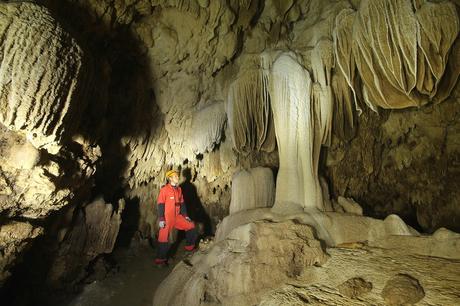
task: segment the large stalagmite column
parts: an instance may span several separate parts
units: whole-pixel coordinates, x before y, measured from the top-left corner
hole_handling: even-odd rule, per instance
[[[311,92],[312,82],[309,74],[290,54],[283,54],[277,58],[272,67],[270,92],[279,157],[279,170],[277,178],[275,204],[273,208],[276,212],[285,213],[303,210],[322,209],[323,205],[322,194],[317,172],[321,142],[320,131],[315,129],[315,111],[311,98]]]

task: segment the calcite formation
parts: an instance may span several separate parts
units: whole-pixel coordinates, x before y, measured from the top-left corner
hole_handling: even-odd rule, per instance
[[[0,285],[3,285],[4,282],[10,274],[9,270],[13,267],[18,256],[20,256],[22,252],[30,246],[32,240],[43,233],[43,228],[39,227],[35,227],[26,222],[17,222],[13,221],[2,225],[0,228],[0,246],[3,248],[0,256]]]
[[[69,282],[74,282],[83,279],[84,269],[90,261],[100,254],[112,253],[120,227],[121,221],[121,214],[126,204],[122,201],[118,204],[116,209],[113,204],[106,203],[103,199],[99,198],[94,201],[85,205],[83,209],[76,211],[75,223],[73,227],[62,228],[60,235],[62,239],[58,252],[52,260],[52,265],[47,280],[54,287],[63,287]]]
[[[88,75],[84,65],[84,55],[82,50],[76,42],[54,19],[46,9],[29,3],[3,3],[0,7],[0,37],[1,63],[0,70],[0,122],[11,130],[22,131],[30,142],[37,148],[45,148],[54,154],[58,151],[62,138],[71,135],[80,121],[81,112],[85,107],[84,95]]]
[[[356,13],[348,11],[339,13],[336,20],[337,29],[335,39],[339,65],[346,77],[348,84],[356,90],[353,84],[355,63],[360,77],[363,82],[363,96],[366,104],[375,110],[378,107],[396,109],[423,105],[433,100],[439,102],[449,95],[452,86],[444,87],[442,83],[458,78],[458,72],[444,77],[448,56],[459,31],[459,21],[455,6],[448,2],[435,3],[422,1],[415,5],[410,1],[374,1],[362,0]],[[438,93],[438,88],[442,88],[437,99],[435,97]]]
[[[194,305],[218,304],[223,305],[301,305],[305,304],[322,305],[401,305],[411,303],[451,305],[458,303],[459,277],[455,270],[459,265],[459,243],[460,235],[446,230],[441,230],[432,236],[422,236],[394,216],[384,221],[363,217],[332,213],[320,214],[313,224],[311,215],[303,213],[289,216],[275,214],[266,209],[258,209],[251,212],[243,212],[227,217],[214,242],[185,262],[180,263],[156,291],[152,305],[181,305],[186,301]],[[313,227],[320,237],[329,236],[324,249],[319,246],[313,234]],[[293,258],[288,255],[294,249]]]
[[[38,220],[43,221],[53,212],[58,211],[69,204],[82,187],[91,185],[91,178],[95,170],[95,163],[100,156],[100,149],[75,135],[80,122],[80,116],[86,105],[85,95],[88,73],[86,69],[83,51],[76,42],[51,15],[47,9],[31,3],[0,3],[0,10],[0,196],[0,212],[5,219],[0,226],[0,230],[4,235],[0,247],[6,250],[1,258],[0,281],[3,282],[9,274],[8,270],[12,268],[15,259],[19,258],[36,237],[46,232],[42,224],[34,222]],[[63,145],[66,143],[73,143],[68,147]]]
[[[232,179],[232,188],[231,201],[229,209],[230,214],[245,210],[261,207],[269,207],[273,206],[275,194],[275,185],[272,170],[268,168],[258,167],[247,170],[243,170],[235,174]]]
[[[351,260],[354,249],[338,248],[343,243],[365,249],[366,241],[381,241],[360,254],[366,259],[379,261],[387,256],[377,250],[380,244],[387,249],[416,241],[412,248],[423,256],[450,256],[451,248],[446,241],[429,238],[428,243],[397,217],[389,215],[393,212],[431,232],[443,226],[458,229],[460,108],[457,81],[460,68],[458,1],[362,0],[247,0],[243,1],[123,0],[36,0],[53,11],[30,3],[0,3],[0,111],[1,135],[0,209],[6,225],[14,218],[29,218],[37,233],[42,233],[32,220],[46,220],[53,211],[62,214],[55,257],[58,264],[51,274],[54,281],[69,280],[63,271],[67,269],[78,279],[84,266],[100,253],[110,252],[120,221],[119,211],[93,202],[91,196],[102,192],[107,202],[116,203],[123,196],[139,210],[139,231],[145,239],[155,234],[157,225],[155,200],[158,190],[165,182],[164,173],[171,168],[180,168],[190,192],[190,199],[210,215],[213,228],[228,214],[253,218],[243,224],[234,219],[225,219],[218,228],[215,245],[227,245],[226,235],[238,226],[262,219],[255,208],[272,206],[275,192],[274,208],[262,210],[265,218],[279,223],[294,212],[300,215],[290,218],[313,227],[319,236],[297,240],[300,244],[317,245],[321,239],[332,248],[331,270],[343,267],[333,261]],[[346,269],[343,277],[322,270],[323,283],[304,282],[299,286],[273,287],[253,299],[268,305],[303,300],[345,304],[365,297],[377,304],[388,298],[380,294],[388,280],[400,273],[413,276],[425,290],[427,304],[438,296],[429,294],[424,285],[427,279],[408,271],[384,271],[377,282],[378,266],[369,266],[369,275],[357,275]],[[241,257],[216,247],[229,260],[251,260],[256,239],[246,230],[253,229],[258,234],[282,228],[295,233],[311,230],[290,225],[255,223],[245,227],[237,241],[249,242]],[[184,292],[177,301],[236,302],[224,291],[234,287],[207,287],[209,283],[201,273],[195,284],[202,296]],[[287,261],[280,263],[287,269],[277,274],[284,281],[299,273],[295,253],[286,241]],[[2,267],[9,268],[24,248],[17,248]],[[209,269],[206,256],[191,264]],[[378,221],[360,216],[363,211],[385,219]],[[189,277],[194,269],[186,264],[180,266]],[[276,177],[276,185],[270,185],[268,167]],[[65,20],[66,28],[78,38],[73,38],[56,20]],[[271,248],[265,245],[259,250],[267,257]],[[256,167],[265,167],[264,173],[253,174]],[[104,233],[101,245],[94,232]],[[249,302],[242,291],[238,301]],[[406,296],[420,297],[420,290]],[[239,271],[254,286],[251,277]],[[424,257],[428,266],[438,267]],[[447,289],[446,303],[452,298]],[[92,183],[97,172],[97,187]],[[83,211],[95,216],[86,218]],[[84,230],[89,223],[92,231]]]

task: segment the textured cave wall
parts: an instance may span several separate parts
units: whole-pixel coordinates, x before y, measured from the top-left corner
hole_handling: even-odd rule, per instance
[[[413,226],[419,224],[423,229],[431,232],[440,227],[447,227],[455,231],[459,230],[458,194],[459,190],[458,169],[459,147],[459,114],[458,85],[450,98],[441,104],[411,110],[395,111],[382,111],[378,114],[366,110],[360,118],[356,138],[346,142],[334,137],[333,145],[327,151],[324,164],[328,174],[333,195],[342,195],[353,198],[363,205],[366,214],[383,217],[390,213],[395,213],[406,218]]]
[[[123,194],[136,201],[140,215],[139,228],[145,237],[155,234],[156,219],[155,199],[159,188],[164,184],[163,174],[170,167],[178,167],[187,172],[187,181],[193,186],[191,194],[216,222],[229,212],[232,175],[242,169],[263,166],[278,170],[279,164],[273,130],[265,88],[268,84],[262,68],[261,55],[290,50],[297,55],[299,62],[312,76],[312,102],[319,103],[332,95],[332,119],[325,110],[319,113],[317,120],[322,123],[321,143],[333,145],[320,159],[320,172],[327,174],[333,197],[348,195],[363,203],[369,211],[384,217],[383,200],[408,194],[412,183],[402,183],[389,178],[400,177],[401,171],[387,166],[386,185],[364,182],[358,169],[359,159],[353,159],[358,153],[369,158],[367,139],[375,139],[383,149],[395,140],[391,128],[384,138],[367,129],[368,124],[375,127],[384,122],[389,113],[380,109],[379,115],[370,113],[369,109],[423,105],[421,109],[400,110],[402,116],[418,116],[426,109],[446,106],[449,102],[431,105],[429,101],[439,102],[447,97],[458,75],[456,64],[457,45],[451,46],[459,31],[455,5],[447,1],[437,4],[420,1],[415,5],[403,0],[397,7],[387,0],[381,7],[366,1],[95,1],[85,0],[62,2],[47,0],[41,2],[70,24],[88,45],[95,57],[98,90],[94,92],[88,118],[89,134],[100,142],[105,157],[101,170],[100,187],[109,199]],[[379,10],[385,11],[386,16],[396,16],[393,22],[402,23],[407,31],[413,31],[415,26],[424,30],[409,39],[392,23],[385,25],[376,17]],[[455,190],[455,180],[443,181],[434,171],[428,184],[439,194],[441,189]],[[404,175],[412,171],[415,177],[425,177],[434,163],[419,162],[404,170]],[[447,203],[443,207],[456,207],[453,202],[445,198],[441,200],[417,200],[418,212],[423,207],[439,207],[435,202]],[[414,201],[398,200],[399,211],[408,218],[414,218]],[[389,51],[395,53],[404,70],[393,70],[397,63],[384,60]],[[454,151],[441,150],[435,153],[440,162],[455,157]],[[378,98],[379,90],[398,93],[398,98],[391,97],[391,103]],[[443,21],[430,16],[441,10],[450,22],[448,27],[441,27]],[[419,221],[428,230],[436,214],[432,212]],[[372,167],[377,168],[380,163],[382,149],[374,154]],[[395,40],[387,44],[382,35],[385,31],[393,33]],[[365,16],[372,16],[368,29],[362,23]],[[346,181],[348,176],[357,179],[352,188]],[[110,177],[114,179],[106,187],[102,182]],[[435,143],[430,143],[427,150],[435,150]],[[330,125],[335,135],[331,142]],[[246,122],[240,118],[253,118]]]
[[[427,231],[443,226],[458,230],[458,127],[457,88],[451,93],[458,76],[458,4],[403,1],[396,2],[296,0],[197,1],[95,0],[37,0],[45,9],[19,15],[18,10],[32,5],[9,4],[0,12],[11,17],[1,19],[2,47],[10,64],[1,66],[3,79],[1,84],[2,130],[2,172],[0,177],[3,225],[17,218],[45,219],[52,210],[59,210],[63,217],[53,225],[59,233],[55,239],[63,248],[55,247],[55,259],[64,268],[72,254],[84,254],[84,260],[75,262],[81,268],[96,255],[78,240],[74,249],[69,246],[83,225],[94,220],[81,217],[89,203],[101,193],[111,210],[100,215],[102,219],[110,212],[120,214],[115,204],[126,197],[126,209],[140,218],[131,225],[145,238],[154,237],[157,225],[155,200],[166,170],[175,166],[183,171],[184,187],[192,218],[205,224],[207,234],[213,233],[216,224],[230,212],[233,175],[258,166],[271,168],[276,176],[288,165],[302,175],[295,165],[306,165],[296,160],[281,160],[276,142],[273,87],[281,88],[270,76],[276,58],[286,50],[295,55],[297,66],[311,76],[311,90],[302,94],[314,113],[307,113],[315,121],[314,152],[311,173],[319,172],[326,177],[334,199],[339,196],[352,197],[364,206],[366,213],[383,217],[395,211],[409,220],[414,219]],[[292,116],[281,117],[277,132],[304,141],[295,128],[285,134],[286,119],[302,125],[294,108]],[[47,49],[42,40],[17,42],[22,37],[40,37],[41,26],[48,27],[45,37],[61,37]],[[43,23],[25,29],[23,20],[10,28],[11,20],[32,18],[44,13]],[[382,23],[376,12],[398,17],[389,24]],[[49,53],[50,62],[42,62],[35,52],[42,49]],[[429,17],[441,11],[450,25],[443,28],[443,20]],[[123,221],[116,218],[106,228],[124,228]],[[410,37],[394,31],[401,20]],[[35,237],[43,230],[38,225],[26,232]],[[390,44],[385,40],[385,30],[398,38]],[[318,199],[327,192],[314,182]],[[296,158],[302,159],[304,142],[300,142]],[[67,279],[57,267],[54,280]],[[15,69],[31,70],[29,75],[14,74]],[[393,61],[386,61],[387,52],[397,54]],[[73,277],[80,277],[77,267],[70,267]],[[320,145],[331,145],[327,150],[320,156]],[[417,107],[391,111],[380,108],[402,108],[409,106]],[[424,30],[413,36],[413,26]],[[55,53],[70,54],[65,61]],[[301,183],[299,194],[309,194]],[[303,198],[301,205],[316,207]],[[361,23],[367,18],[371,21],[367,27]],[[26,55],[29,60],[22,63],[19,59]],[[65,25],[68,35],[58,24]],[[27,153],[27,160],[19,158]]]
[[[35,291],[40,291],[44,284],[53,280],[49,268],[54,267],[54,275],[75,279],[75,274],[81,273],[88,263],[100,253],[110,252],[117,237],[119,222],[103,222],[104,217],[110,218],[115,210],[108,204],[89,211],[96,216],[96,220],[78,217],[91,198],[97,164],[101,155],[101,148],[87,137],[87,133],[81,127],[85,120],[89,89],[92,78],[91,58],[63,25],[55,19],[49,10],[29,2],[2,3],[0,5],[0,111],[0,227],[1,237],[0,246],[2,250],[0,280],[2,286],[14,270],[13,277],[2,288],[1,297],[12,296],[15,301],[24,299]],[[110,229],[107,240],[114,240],[110,247],[93,250],[98,239],[90,238]],[[71,247],[63,247],[72,243],[71,234],[78,227],[85,227],[85,231],[79,232],[79,239],[86,241],[87,248],[79,248],[78,243]],[[18,295],[14,284],[27,282],[34,289],[25,294]],[[59,263],[65,261],[66,269],[59,270]],[[124,206],[120,206],[116,213],[120,213]]]

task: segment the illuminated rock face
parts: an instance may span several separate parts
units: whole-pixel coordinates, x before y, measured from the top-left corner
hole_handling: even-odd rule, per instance
[[[185,262],[179,263],[157,290],[152,305],[182,305],[187,302],[192,305],[207,305],[214,303],[225,305],[292,305],[319,302],[325,305],[349,304],[376,305],[401,304],[411,302],[453,304],[458,299],[459,277],[453,267],[458,268],[460,235],[447,230],[439,230],[432,236],[421,236],[396,216],[390,216],[384,221],[360,216],[334,213],[317,213],[326,227],[321,229],[312,223],[312,215],[308,213],[299,213],[290,216],[275,214],[266,208],[233,214],[225,219],[214,242]],[[331,239],[321,249],[315,236],[327,236]],[[312,226],[316,235],[312,236]],[[321,233],[322,229],[329,233]]]
[[[92,184],[91,178],[95,171],[95,164],[101,154],[100,148],[76,137],[71,149],[65,145],[77,131],[81,115],[86,106],[85,91],[89,75],[85,69],[83,52],[76,42],[55,20],[47,9],[30,3],[1,3],[0,8],[0,205],[0,213],[5,219],[1,226],[0,247],[6,250],[2,255],[0,267],[0,283],[5,280],[14,264],[14,260],[30,247],[35,238],[46,233],[42,222],[54,212],[58,211],[71,204],[74,199]]]
[[[458,163],[460,128],[457,78],[460,71],[457,7],[448,1],[344,1],[328,0],[204,1],[38,0],[60,20],[64,20],[80,45],[51,16],[47,9],[28,3],[0,4],[0,103],[1,139],[0,208],[9,223],[12,218],[45,219],[58,210],[63,223],[56,225],[63,236],[82,227],[84,219],[76,219],[84,204],[94,202],[91,197],[102,193],[112,205],[122,198],[138,205],[140,235],[145,238],[155,235],[157,228],[155,200],[159,189],[165,182],[164,173],[172,167],[181,168],[197,201],[210,216],[214,227],[228,213],[272,204],[272,193],[262,200],[252,198],[244,205],[246,193],[232,177],[258,167],[270,168],[276,176],[275,212],[330,210],[338,197],[353,198],[367,211],[384,218],[392,211],[418,221],[423,228],[432,231],[442,226],[458,227],[460,193]],[[43,231],[33,225],[22,237],[34,237]],[[6,269],[25,246],[9,252]],[[333,205],[324,206],[328,186]],[[348,211],[360,214],[361,210],[353,205]],[[102,223],[113,229],[118,221]],[[58,270],[55,279],[65,278]],[[325,178],[320,186],[318,174]],[[66,246],[74,240],[60,241]],[[72,258],[60,261],[61,267]]]
[[[229,213],[232,214],[240,211],[263,207],[272,207],[274,202],[275,188],[275,182],[274,182],[272,170],[268,168],[257,167],[247,170],[243,170],[235,174],[232,179],[232,190],[231,201],[229,209]]]
[[[46,9],[29,3],[13,3],[0,5],[0,13],[2,17],[0,24],[0,34],[2,38],[0,45],[2,64],[0,68],[0,122],[12,130],[23,132],[31,143],[38,148],[44,148],[55,154],[59,149],[62,138],[71,134],[79,124],[81,113],[84,109],[86,100],[82,94],[88,77],[84,67],[83,52],[76,42],[54,19]]]

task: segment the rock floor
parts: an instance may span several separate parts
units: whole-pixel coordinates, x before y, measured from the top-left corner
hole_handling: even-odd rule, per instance
[[[111,273],[104,279],[99,281],[95,281],[85,286],[81,293],[63,306],[124,306],[128,305],[133,306],[151,306],[154,293],[161,281],[167,277],[177,263],[187,256],[182,249],[182,244],[178,249],[174,258],[170,260],[169,266],[160,268],[153,264],[155,254],[155,250],[148,246],[141,246],[131,249],[119,249],[115,251],[113,255],[119,268],[117,272]]]

